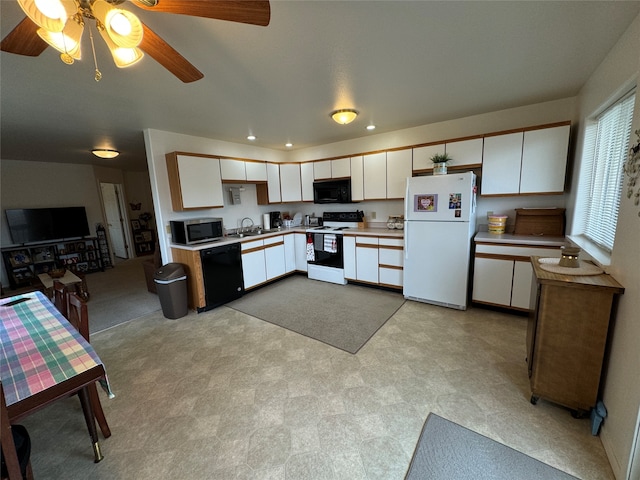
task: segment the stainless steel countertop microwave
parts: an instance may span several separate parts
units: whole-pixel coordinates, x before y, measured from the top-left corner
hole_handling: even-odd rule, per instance
[[[174,220],[170,221],[172,240],[176,244],[190,245],[208,242],[223,238],[224,234],[223,223],[223,218],[212,217],[210,218],[205,218],[178,220]]]

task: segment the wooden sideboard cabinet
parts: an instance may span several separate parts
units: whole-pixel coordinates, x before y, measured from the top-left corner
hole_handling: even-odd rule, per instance
[[[611,316],[616,296],[624,292],[624,288],[608,274],[584,276],[562,275],[543,270],[540,266],[539,257],[533,256],[531,260],[534,278],[532,289],[532,303],[527,332],[527,357],[531,391],[531,403],[535,405],[540,397],[572,409],[576,415],[584,414],[596,405]]]

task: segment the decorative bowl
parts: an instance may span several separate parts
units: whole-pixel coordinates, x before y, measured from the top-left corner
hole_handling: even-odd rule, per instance
[[[52,278],[60,278],[64,276],[66,272],[66,269],[64,268],[60,268],[62,269],[54,269],[48,272],[48,275]]]

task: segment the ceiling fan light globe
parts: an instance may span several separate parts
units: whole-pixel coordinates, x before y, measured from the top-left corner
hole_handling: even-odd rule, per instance
[[[37,32],[38,36],[54,48],[63,54],[67,54],[76,60],[81,60],[81,39],[83,32],[83,26],[70,19],[62,32],[52,32],[42,28],[38,29]]]
[[[125,68],[133,65],[139,62],[144,57],[144,53],[140,49],[136,48],[127,48],[117,47],[112,53],[113,58],[115,63],[118,68]]]
[[[53,32],[61,32],[64,28],[68,18],[77,12],[77,6],[74,0],[17,0],[24,13],[35,23],[40,27]]]
[[[103,0],[96,0],[92,7],[92,11],[97,20],[103,24],[110,38],[117,46],[125,48],[132,48],[136,47],[141,43],[143,35],[143,28],[142,24],[136,15],[129,11],[113,7],[112,5]]]
[[[112,39],[105,29],[99,29],[100,33],[103,39],[112,55],[113,61],[118,68],[125,68],[133,65],[138,62],[144,57],[144,53],[139,48],[124,48],[117,45]]]

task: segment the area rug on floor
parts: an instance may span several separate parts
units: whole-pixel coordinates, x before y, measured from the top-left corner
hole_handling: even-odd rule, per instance
[[[379,289],[352,285],[339,285],[310,279],[296,275],[246,294],[241,298],[226,305],[231,308],[320,341],[350,353],[355,354],[400,307],[405,302],[402,294]]]
[[[578,480],[572,476],[491,439],[434,414],[430,413],[425,423],[408,470],[405,480],[452,480],[480,479],[503,480],[527,480],[534,479],[557,480]]]

